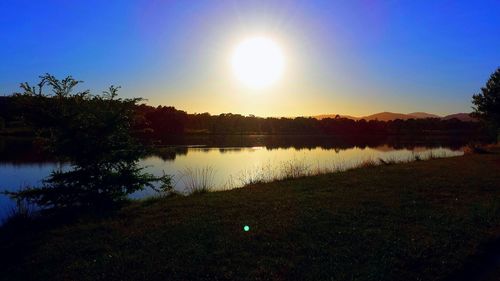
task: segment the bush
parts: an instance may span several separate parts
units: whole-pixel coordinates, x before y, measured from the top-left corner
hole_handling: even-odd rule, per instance
[[[61,81],[48,74],[40,77],[41,81],[35,88],[26,83],[21,84],[23,92],[14,95],[15,101],[23,113],[23,119],[37,130],[37,135],[47,150],[61,161],[69,161],[71,165],[68,170],[54,170],[40,188],[31,188],[17,192],[6,192],[15,199],[25,199],[44,207],[67,207],[107,205],[125,199],[127,195],[148,186],[154,188],[154,182],[161,182],[159,190],[170,190],[171,177],[167,176],[157,177],[143,172],[137,161],[147,152],[132,136],[134,108],[141,99],[137,98],[127,99],[116,98],[119,87],[112,86],[101,95],[92,95],[87,91],[73,93],[74,88],[81,83],[70,76]],[[44,94],[44,86],[50,86],[52,94]]]

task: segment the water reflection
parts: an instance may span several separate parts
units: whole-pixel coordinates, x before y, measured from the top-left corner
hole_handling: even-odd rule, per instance
[[[462,149],[455,150],[443,147],[431,148],[421,146],[408,149],[396,149],[388,145],[384,145],[371,148],[367,147],[363,148],[357,147],[345,149],[327,149],[320,147],[303,149],[291,148],[241,147],[209,148],[201,148],[193,147],[187,148],[187,152],[181,155],[177,155],[174,160],[170,159],[166,160],[158,156],[151,156],[142,160],[142,164],[146,166],[147,170],[157,175],[162,175],[163,171],[174,176],[175,189],[181,192],[187,192],[183,181],[184,171],[188,168],[200,170],[210,166],[213,170],[214,188],[219,189],[234,188],[259,179],[266,181],[280,176],[284,168],[292,166],[299,167],[306,174],[313,174],[318,171],[330,171],[343,170],[355,167],[367,161],[377,161],[381,159],[387,162],[401,162],[412,161],[416,157],[423,159],[431,157],[449,157],[463,155]],[[151,190],[144,190],[133,195],[134,199],[154,194]]]
[[[259,147],[269,150],[291,148],[298,150],[311,150],[319,148],[339,152],[343,150],[355,148],[366,148],[383,149],[384,146],[391,150],[398,149],[408,149],[412,150],[416,148],[423,147],[426,149],[444,147],[454,150],[459,150],[472,140],[468,137],[454,135],[434,136],[342,136],[335,137],[329,136],[301,136],[290,135],[286,136],[268,135],[258,135],[244,136],[232,135],[228,136],[223,135],[219,136],[191,136],[175,137],[157,145],[160,148],[153,154],[159,156],[164,160],[174,160],[178,156],[185,155],[194,148],[206,149],[207,152],[211,148],[218,148],[221,154],[229,150],[235,151],[253,147]]]
[[[343,136],[294,135],[215,135],[211,136],[185,136],[173,137],[160,144],[168,146],[171,145],[201,145],[209,147],[252,147],[263,146],[268,149],[279,148],[287,148],[292,147],[297,149],[304,148],[314,148],[319,147],[327,149],[346,149],[356,147],[375,147],[384,145],[388,145],[395,148],[410,148],[415,146],[438,147],[448,147],[454,149],[458,149],[471,141],[471,136],[450,135],[428,136],[387,136],[375,135]]]
[[[271,173],[279,173],[284,164],[294,162],[300,164],[301,169],[326,170],[335,167],[345,169],[356,166],[368,159],[382,159],[390,161],[405,161],[416,156],[426,158],[431,153],[438,156],[455,156],[463,154],[460,148],[468,141],[454,137],[424,138],[389,138],[385,137],[357,138],[340,138],[305,136],[222,136],[213,138],[202,137],[185,138],[177,142],[184,144],[175,146],[164,143],[141,162],[148,172],[161,176],[163,171],[174,176],[177,191],[184,192],[186,188],[181,180],[185,168],[200,169],[211,166],[214,173],[214,185],[218,188],[230,188],[244,184],[248,177],[254,177],[263,171],[270,171],[266,177],[271,177]],[[61,165],[40,152],[31,140],[0,138],[0,190],[15,190],[27,185],[37,185],[54,169]],[[0,214],[12,203],[5,196],[0,196]],[[134,199],[154,194],[150,189],[132,194]]]
[[[46,155],[44,155],[38,145],[35,144],[32,139],[26,138],[18,138],[0,137],[0,164],[24,165],[29,164],[40,164],[54,162],[51,158]]]

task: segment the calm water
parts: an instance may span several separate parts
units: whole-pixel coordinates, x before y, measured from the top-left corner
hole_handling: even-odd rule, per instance
[[[406,161],[417,156],[424,159],[432,155],[440,157],[449,157],[463,155],[462,148],[466,141],[454,138],[426,139],[391,139],[387,138],[363,140],[359,138],[351,139],[300,136],[300,137],[251,136],[247,137],[196,138],[172,140],[181,145],[165,144],[159,153],[141,160],[141,165],[153,174],[160,175],[164,172],[173,176],[176,191],[186,192],[189,184],[190,174],[198,173],[204,169],[209,171],[209,177],[215,189],[226,189],[240,186],[251,180],[267,180],[277,177],[294,168],[313,173],[318,171],[346,169],[354,167],[365,161],[382,159],[396,161]],[[54,169],[67,166],[53,161],[37,153],[30,140],[10,139],[0,139],[0,190],[15,190],[27,185],[37,185]],[[0,218],[11,205],[12,201],[0,194]],[[133,194],[132,198],[141,198],[154,195],[153,191],[145,190]]]

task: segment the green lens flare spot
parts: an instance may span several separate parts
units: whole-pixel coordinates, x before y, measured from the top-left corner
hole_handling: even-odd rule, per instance
[[[251,229],[250,228],[248,225],[245,225],[243,228],[244,231],[247,232]]]

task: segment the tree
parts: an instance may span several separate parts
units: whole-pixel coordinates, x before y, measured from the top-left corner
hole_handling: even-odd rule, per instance
[[[126,99],[117,98],[118,87],[112,86],[101,95],[92,95],[87,91],[73,93],[75,88],[80,82],[70,76],[62,80],[58,80],[53,75],[45,74],[37,86],[31,86],[27,83],[20,84],[24,92],[13,95],[17,105],[22,109],[23,118],[37,130],[37,134],[47,150],[61,161],[70,162],[70,168],[55,170],[43,182],[42,187],[33,187],[17,192],[7,193],[15,199],[25,199],[45,207],[106,206],[126,198],[128,194],[148,186],[155,188],[155,183],[159,183],[157,190],[169,190],[171,178],[167,176],[157,177],[143,172],[137,161],[147,152],[131,135],[134,119],[134,110],[140,98]],[[50,86],[52,94],[44,94],[44,86]]]
[[[490,78],[486,84],[485,87],[481,88],[481,93],[475,94],[473,95],[473,99],[472,101],[474,105],[473,107],[474,111],[472,115],[484,121],[488,126],[494,134],[496,139],[498,140],[498,131],[500,127],[500,67],[492,74],[491,74]]]

